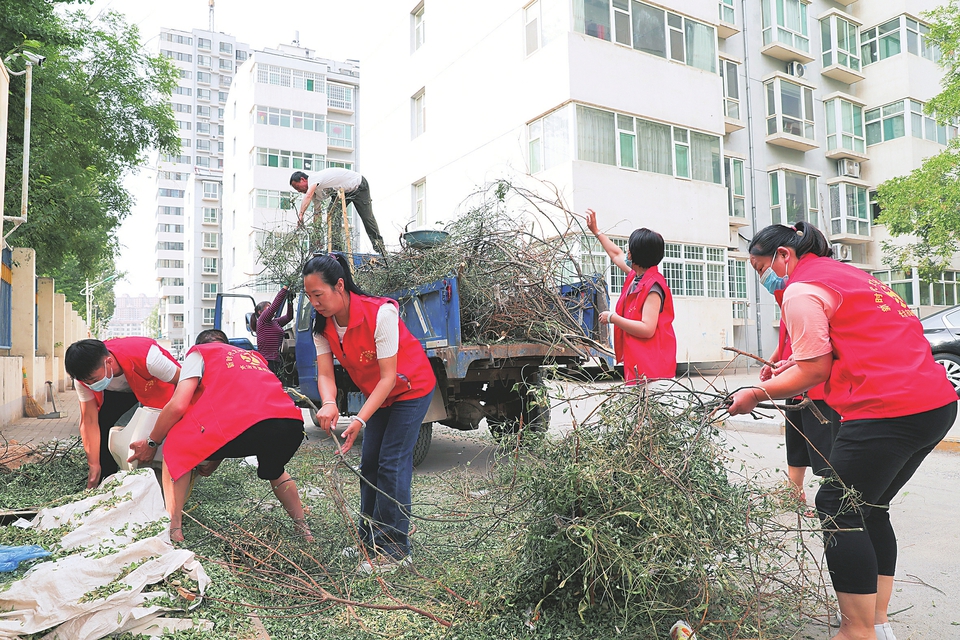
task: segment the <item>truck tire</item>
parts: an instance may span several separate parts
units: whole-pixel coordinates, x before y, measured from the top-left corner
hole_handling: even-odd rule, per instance
[[[432,441],[433,425],[431,421],[420,425],[419,435],[414,447],[413,454],[413,466],[415,467],[420,465],[426,457]]]

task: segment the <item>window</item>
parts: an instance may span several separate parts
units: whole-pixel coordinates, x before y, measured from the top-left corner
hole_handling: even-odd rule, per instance
[[[413,36],[414,50],[418,50],[422,46],[425,41],[424,3],[422,3],[413,11]]]
[[[232,71],[233,69],[233,61],[229,59],[219,59],[219,70]]]
[[[218,274],[218,258],[209,258],[205,257],[201,258],[202,264],[202,274]]]
[[[172,317],[171,324],[172,328],[183,328],[184,324],[184,314],[173,314]]]
[[[822,63],[823,67],[838,65],[859,73],[861,68],[860,59],[860,47],[858,39],[858,29],[857,25],[839,16],[834,14],[820,20],[822,44]]]
[[[211,114],[211,107],[203,105],[198,105],[197,108],[196,113],[198,117],[204,117],[209,118]]]
[[[960,298],[957,289],[960,279],[957,272],[951,271],[939,273],[936,279],[932,281],[920,280],[919,286],[920,300],[920,305],[929,306],[954,306]],[[950,317],[955,322],[957,318]]]
[[[211,56],[203,55],[197,55],[197,62],[198,66],[207,67],[212,67],[212,60]]]
[[[690,19],[634,0],[574,0],[575,31],[604,40],[611,41],[642,51],[714,73],[716,72],[716,32],[714,27]]]
[[[183,53],[175,51],[161,49],[160,54],[170,59],[185,62],[192,62],[193,58],[192,54]]]
[[[903,271],[898,270],[873,272],[873,274],[877,279],[886,284],[908,305],[914,305],[914,300],[913,291],[914,273],[912,269],[907,269]],[[930,304],[930,293],[929,288],[924,296],[924,287],[920,286],[920,304]]]
[[[865,154],[865,142],[863,120],[863,111],[861,106],[839,98],[824,101],[826,116],[827,140],[827,150],[844,149],[861,154]]]
[[[176,224],[161,223],[157,225],[157,231],[160,233],[183,233],[184,229],[184,225]]]
[[[724,163],[725,181],[728,193],[728,215],[732,217],[741,218],[745,219],[745,194],[743,160],[738,158],[724,157]]]
[[[224,104],[227,102],[228,96],[228,92],[224,91],[218,91],[218,101],[220,104]]]
[[[177,163],[184,164],[191,164],[191,156],[187,155],[180,155],[174,156],[167,154],[160,154],[160,160],[163,162]]]
[[[157,243],[157,251],[184,251],[184,242],[176,242],[162,241]]]
[[[184,278],[161,278],[161,286],[184,286]]]
[[[197,72],[197,82],[209,84],[212,77],[210,73],[206,72]]]
[[[421,89],[412,99],[412,104],[413,136],[414,138],[424,133],[425,129],[425,90]]]
[[[195,157],[195,165],[201,167],[210,168],[211,164],[210,158],[207,156],[201,156],[199,155]]]
[[[414,214],[413,218],[417,226],[421,226],[426,224],[426,204],[425,200],[426,194],[426,182],[423,180],[413,185],[414,207]]]
[[[176,189],[172,189],[162,188],[158,190],[158,196],[162,197],[183,198],[185,193],[184,190]]]
[[[333,83],[328,83],[327,88],[328,104],[328,108],[343,111],[353,111],[354,107],[354,87],[348,85],[344,85]]]
[[[183,216],[183,207],[160,206],[158,209],[158,214],[162,215]]]
[[[349,162],[340,161],[328,160],[326,164],[327,168],[343,168],[349,170],[353,170],[353,163]]]
[[[192,112],[192,106],[188,104],[172,103],[171,105],[174,112],[182,113],[186,113],[188,114]]]
[[[661,264],[661,270],[674,296],[685,296],[721,298],[726,297],[726,284],[728,279],[726,251],[722,248],[696,245],[684,245],[666,242],[664,259]]]
[[[183,79],[192,79],[193,75],[192,71],[185,70],[181,69],[179,72],[179,77]]]
[[[810,52],[807,22],[807,4],[801,0],[762,0],[762,33],[764,46],[777,42],[804,52]]]
[[[904,40],[908,53],[920,56],[937,63],[942,55],[939,48],[929,40],[929,27],[906,15],[901,15],[878,26],[870,29],[864,30],[861,37],[861,55],[864,65],[871,64],[902,53]]]
[[[626,274],[618,267],[612,264],[608,267],[609,275],[609,284],[611,293],[617,294],[621,293],[626,280]],[[610,237],[610,240],[624,252],[628,252],[628,239],[619,237]]]
[[[324,166],[324,156],[316,154],[258,147],[254,151],[254,165],[262,166],[308,170],[321,170]]]
[[[294,88],[311,92],[318,92],[323,93],[325,89],[325,75],[265,64],[258,64],[256,68],[256,82],[261,83]],[[230,86],[230,78],[226,78],[226,86]]]
[[[235,59],[240,62],[246,61],[248,57],[248,53],[245,51],[237,49],[235,53]]]
[[[284,191],[256,189],[253,202],[251,202],[251,207],[286,210],[291,208],[294,195],[294,193],[289,191]]]
[[[219,237],[217,233],[212,233],[204,232],[202,235],[202,249],[215,249],[219,248]]]
[[[325,115],[257,105],[252,115],[255,119],[256,124],[275,126],[321,132],[325,131]]]
[[[739,84],[738,69],[739,65],[733,61],[720,59],[719,66],[722,82],[724,101],[724,115],[729,118],[736,119],[740,119]]]
[[[207,181],[203,181],[203,199],[212,199],[214,200],[219,199],[220,194],[219,183],[215,182]]]
[[[719,17],[720,21],[730,24],[735,24],[735,19],[734,0],[720,0],[719,5]]]
[[[218,283],[202,283],[202,299],[207,300],[216,299],[219,287]]]
[[[209,51],[212,47],[212,40],[205,38],[198,38],[197,43],[197,48],[201,50]]]
[[[215,308],[202,308],[202,325],[207,326],[212,326],[215,321]],[[216,297],[214,294],[214,298]]]
[[[806,221],[817,226],[819,206],[818,200],[817,177],[788,170],[777,170],[769,173],[770,187],[771,219],[773,224],[792,224],[797,221]]]
[[[841,182],[829,185],[831,228],[831,234],[851,234],[865,236],[870,236],[870,220],[866,188],[852,184]]]
[[[177,34],[167,33],[161,33],[160,40],[174,43],[188,45],[192,45],[193,41],[192,37]]]
[[[197,139],[196,144],[196,149],[199,151],[210,151],[211,147],[211,141],[206,139]]]
[[[540,17],[540,2],[538,0],[524,9],[525,41],[525,47],[526,55],[530,55],[539,49],[541,45],[540,40],[540,29],[539,25]]]
[[[214,224],[218,223],[219,217],[219,210],[216,208],[203,207],[202,210],[202,222],[205,224]]]
[[[942,124],[938,123],[935,114],[929,115],[924,113],[923,103],[910,99],[906,99],[865,111],[864,118],[866,125],[866,145],[871,145],[910,135],[916,138],[922,138],[945,145],[958,136],[957,120],[950,120]]]
[[[188,87],[176,86],[173,90],[173,94],[179,95],[192,96],[192,89]]]
[[[186,181],[190,178],[190,174],[182,172],[158,171],[158,179],[163,179],[177,181]]]
[[[790,81],[778,76],[764,83],[765,88],[767,125],[766,134],[771,135],[783,133],[813,140],[814,134],[813,89]]]
[[[327,140],[328,146],[349,149],[353,148],[353,124],[329,121],[328,119],[327,124]]]
[[[209,122],[196,122],[196,132],[203,134],[210,134],[211,130],[211,126]]]
[[[232,83],[232,77],[228,75],[219,75],[219,86],[222,88],[229,88]]]
[[[233,52],[233,44],[226,42],[219,42],[219,49],[220,53],[226,54],[231,56]]]
[[[184,260],[159,259],[156,264],[157,268],[167,268],[182,269],[184,265]]]
[[[223,153],[224,151],[224,142],[222,141],[218,141],[217,144],[216,152],[219,153]]]
[[[210,101],[211,97],[211,92],[209,89],[197,88],[197,96],[198,100]]]
[[[572,127],[570,122],[571,106],[565,106],[528,125],[528,145],[530,168],[531,174],[570,160],[570,134]]]
[[[729,297],[737,299],[747,299],[746,260],[728,259],[727,265],[728,275],[728,283]]]

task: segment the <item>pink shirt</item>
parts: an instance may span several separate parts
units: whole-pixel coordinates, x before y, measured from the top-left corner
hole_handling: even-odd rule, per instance
[[[792,347],[794,360],[809,360],[832,352],[833,348],[830,338],[829,322],[842,302],[842,296],[834,290],[822,285],[804,282],[796,282],[785,288],[782,307],[784,320]]]

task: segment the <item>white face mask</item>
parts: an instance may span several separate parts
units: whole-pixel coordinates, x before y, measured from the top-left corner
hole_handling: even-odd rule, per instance
[[[113,371],[111,366],[111,371],[110,376],[106,375],[106,366],[105,369],[105,373],[104,377],[100,380],[94,383],[87,385],[90,390],[97,392],[101,392],[105,390],[109,385],[112,381],[113,377]]]

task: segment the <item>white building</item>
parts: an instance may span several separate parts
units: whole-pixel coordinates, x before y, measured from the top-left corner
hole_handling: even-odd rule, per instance
[[[355,61],[340,62],[316,57],[314,51],[294,45],[281,45],[277,48],[254,52],[237,73],[228,98],[225,126],[227,147],[224,160],[223,225],[223,281],[226,292],[252,295],[257,301],[272,300],[281,285],[264,281],[263,268],[258,262],[259,249],[271,231],[290,231],[298,218],[290,200],[295,194],[289,184],[290,175],[297,169],[308,173],[330,167],[358,168],[357,140],[359,85],[359,64]],[[224,313],[224,330],[231,336],[244,335],[243,312],[250,309],[230,306]],[[353,233],[353,239],[368,242],[364,235]]]
[[[179,156],[160,155],[157,165],[157,217],[155,258],[160,301],[160,326],[162,337],[169,340],[175,352],[183,351],[201,330],[212,327],[216,294],[221,288],[220,216],[224,150],[224,110],[235,69],[249,56],[249,47],[226,34],[202,30],[185,31],[162,29],[157,48],[180,69],[180,81],[171,98],[181,137],[181,151]]]
[[[601,228],[624,243],[631,230],[645,225],[662,233],[669,245],[661,267],[674,293],[680,363],[728,361],[725,345],[770,354],[776,341],[777,305],[760,287],[747,261],[746,246],[754,231],[772,223],[809,219],[828,234],[840,257],[885,278],[914,306],[957,301],[952,272],[939,283],[919,283],[914,275],[883,272],[878,241],[885,233],[873,224],[869,195],[879,182],[908,172],[924,158],[941,150],[956,131],[920,114],[920,105],[940,91],[937,52],[927,45],[919,13],[936,5],[932,0],[891,0],[882,3],[817,0],[539,0],[532,2],[436,3],[390,3],[381,17],[394,25],[365,64],[364,172],[372,186],[381,227],[389,243],[408,221],[426,226],[450,219],[463,199],[481,185],[501,177],[524,181],[524,174],[558,187],[572,211],[598,210]],[[591,236],[581,241],[583,265],[604,264],[613,296],[622,284]]]
[[[105,333],[105,339],[132,336],[146,336],[143,324],[160,301],[157,297],[144,294],[133,296],[126,294],[122,294],[115,297],[114,312],[107,326]]]

